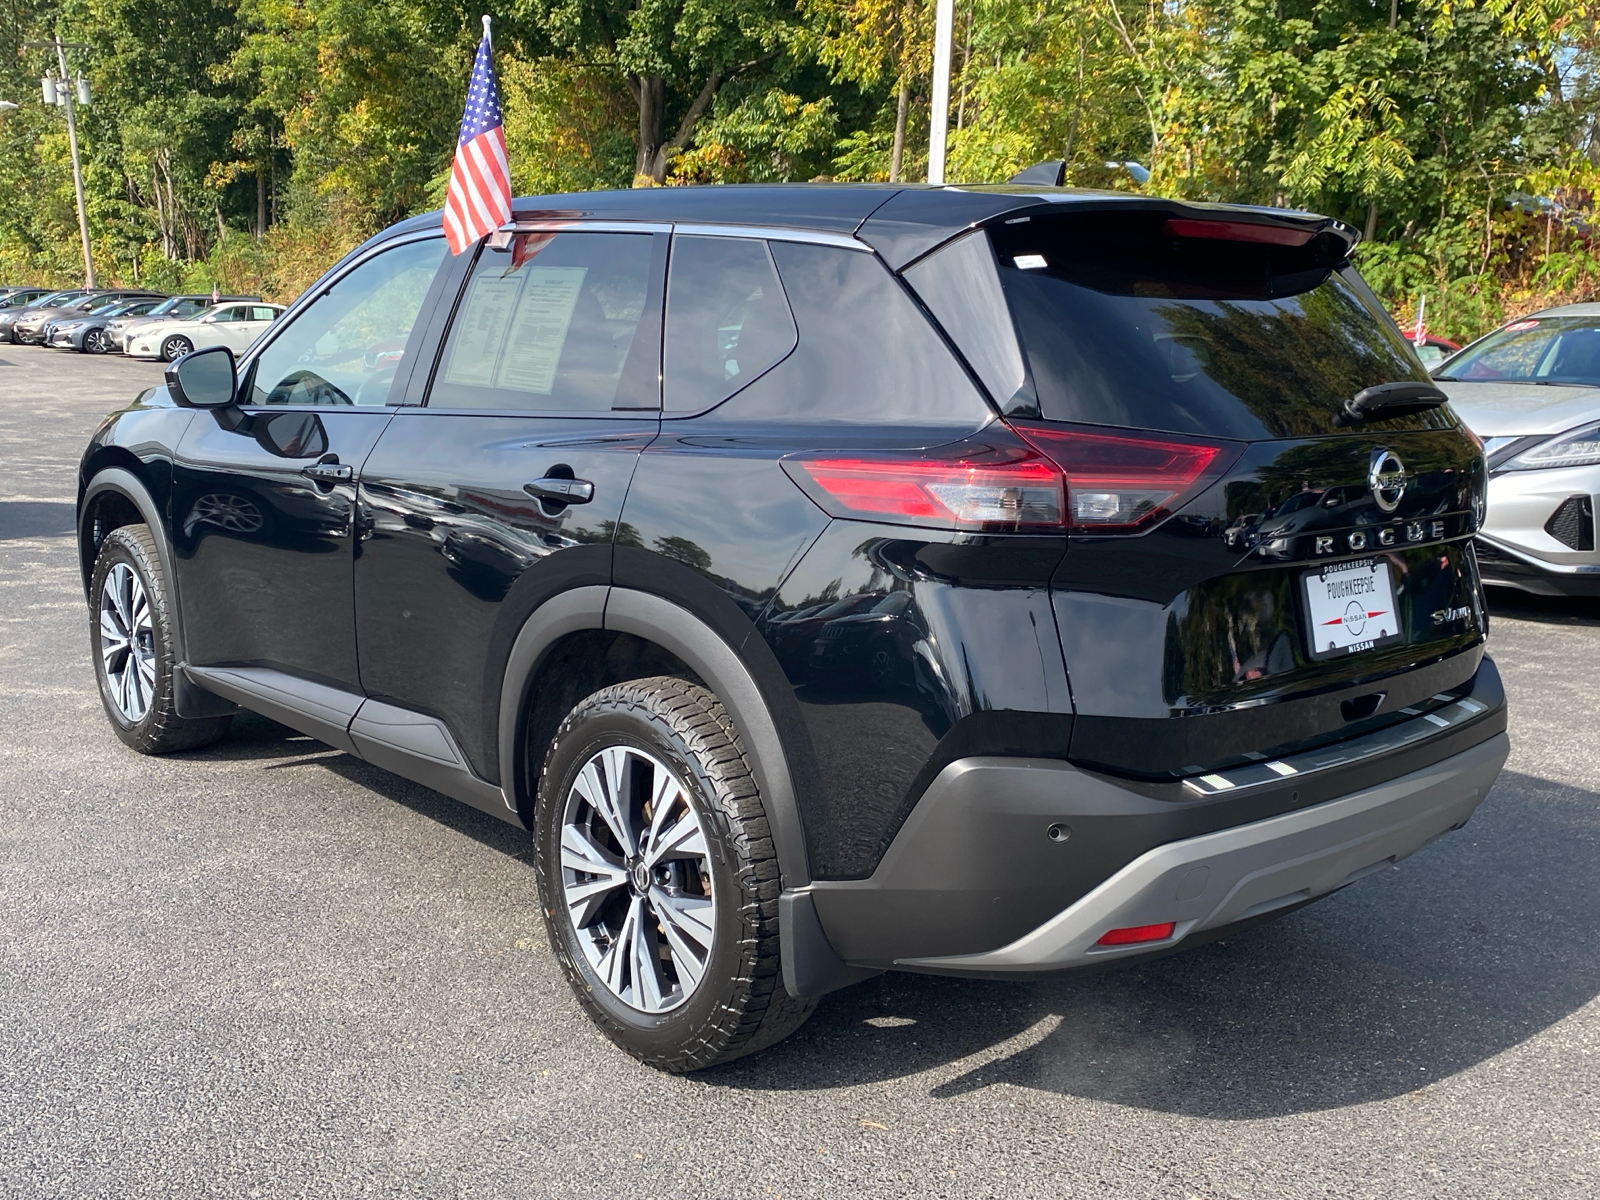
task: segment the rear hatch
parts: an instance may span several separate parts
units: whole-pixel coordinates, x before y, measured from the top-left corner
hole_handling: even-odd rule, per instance
[[[1049,205],[999,220],[905,272],[1002,403],[1011,426],[1064,469],[1071,540],[1051,587],[1077,718],[1070,757],[1083,764],[1146,777],[1184,775],[1310,748],[1408,717],[1469,685],[1480,660],[1485,621],[1469,539],[1480,517],[1485,478],[1481,447],[1446,407],[1362,420],[1345,403],[1374,385],[1430,382],[1422,366],[1346,259],[1351,239],[1343,226],[1252,211],[1094,203]],[[984,302],[1010,312],[1009,330],[973,315]]]

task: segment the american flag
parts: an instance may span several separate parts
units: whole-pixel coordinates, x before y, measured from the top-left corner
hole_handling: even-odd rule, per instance
[[[476,54],[443,214],[447,242],[453,254],[458,254],[511,218],[511,193],[504,131],[492,61],[488,16],[484,18],[485,32]]]

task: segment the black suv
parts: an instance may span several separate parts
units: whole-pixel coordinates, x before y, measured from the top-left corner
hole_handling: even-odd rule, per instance
[[[797,1027],[821,994],[888,969],[1012,978],[1159,953],[1286,913],[1401,859],[1470,818],[1506,760],[1505,710],[1470,543],[1484,505],[1484,458],[1348,261],[1352,230],[1306,213],[1025,187],[772,186],[632,191],[518,200],[513,224],[457,258],[447,254],[437,215],[401,222],[343,259],[237,362],[224,348],[193,353],[95,434],[80,467],[80,547],[101,696],[118,735],[144,753],[211,743],[240,705],[530,830],[548,933],[581,1003],[617,1044],[654,1066],[692,1070],[767,1046]]]

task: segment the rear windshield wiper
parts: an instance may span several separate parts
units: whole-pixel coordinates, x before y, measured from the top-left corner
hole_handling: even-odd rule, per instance
[[[1445,393],[1431,384],[1412,381],[1399,381],[1365,388],[1346,401],[1339,417],[1341,423],[1346,424],[1395,417],[1433,409],[1445,403],[1449,399]]]

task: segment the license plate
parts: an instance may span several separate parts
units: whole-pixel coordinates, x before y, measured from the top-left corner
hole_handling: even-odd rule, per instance
[[[1360,652],[1401,637],[1389,566],[1385,559],[1371,559],[1328,565],[1303,575],[1312,658],[1321,659]]]

